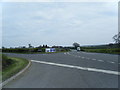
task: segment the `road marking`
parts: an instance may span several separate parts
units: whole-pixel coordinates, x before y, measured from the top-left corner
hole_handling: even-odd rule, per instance
[[[81,57],[84,59],[86,57]]]
[[[91,60],[95,60],[97,59],[93,59]]]
[[[97,61],[104,62],[103,60],[99,60]]]
[[[94,68],[90,68],[77,66],[70,65],[64,64],[55,63],[42,61],[30,60],[33,62],[44,64],[57,66],[62,67],[72,68],[82,70],[95,72],[99,72],[103,73],[116,75],[120,75],[120,72],[107,70],[98,69]]]
[[[69,52],[66,53],[69,54]]]
[[[114,62],[108,62],[111,63],[116,63]]]
[[[87,53],[85,52],[80,52],[83,53]]]
[[[67,54],[65,53],[64,53],[65,55]]]

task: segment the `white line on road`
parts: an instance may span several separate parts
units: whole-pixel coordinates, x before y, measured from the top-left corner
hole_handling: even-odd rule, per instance
[[[69,54],[69,52],[66,53]]]
[[[30,60],[33,62],[44,64],[52,65],[57,66],[63,67],[72,68],[76,69],[89,71],[98,72],[109,74],[118,75],[120,75],[120,72],[107,70],[98,69],[94,68],[90,68],[77,66],[70,65],[64,64],[55,63],[42,61]]]
[[[108,62],[111,63],[116,63],[114,62]]]
[[[65,55],[67,54],[65,53],[64,53]]]
[[[86,57],[81,57],[84,59]]]
[[[91,60],[95,60],[97,59],[93,59]]]
[[[97,61],[104,62],[103,60],[99,60]]]

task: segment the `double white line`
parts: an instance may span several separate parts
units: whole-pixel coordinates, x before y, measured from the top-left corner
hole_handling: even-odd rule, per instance
[[[90,71],[95,72],[99,72],[103,73],[116,75],[120,75],[120,72],[108,70],[104,70],[100,69],[92,68],[83,67],[70,65],[65,64],[61,64],[50,62],[40,61],[34,60],[30,60],[33,62],[44,64],[57,66],[61,67],[72,68],[82,70]]]

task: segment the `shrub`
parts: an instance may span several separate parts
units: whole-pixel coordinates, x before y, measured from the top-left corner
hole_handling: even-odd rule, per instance
[[[7,56],[3,54],[2,57],[2,67],[3,69],[13,63],[13,61],[7,57]]]

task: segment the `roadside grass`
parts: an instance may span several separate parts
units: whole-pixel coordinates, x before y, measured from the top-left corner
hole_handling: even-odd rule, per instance
[[[116,54],[120,54],[120,48],[114,48],[110,49],[84,49],[81,51],[90,52],[103,53]]]
[[[4,81],[17,73],[28,65],[29,61],[25,59],[21,58],[9,57],[7,57],[13,61],[13,63],[5,67],[2,71],[2,81]]]

